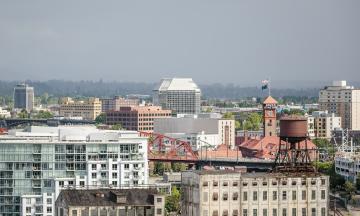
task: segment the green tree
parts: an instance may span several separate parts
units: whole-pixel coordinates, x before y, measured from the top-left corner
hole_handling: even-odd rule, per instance
[[[153,174],[162,176],[164,173],[165,172],[169,172],[171,169],[171,164],[166,163],[162,162],[156,162],[155,161],[154,166]]]
[[[104,124],[106,120],[106,113],[102,113],[98,115],[95,119],[96,124]]]
[[[187,170],[187,165],[184,163],[172,163],[171,166],[172,171],[177,172],[179,172]]]
[[[224,113],[223,116],[224,119],[235,119],[234,114],[230,112],[226,112],[228,113]]]
[[[34,117],[34,118],[41,119],[49,119],[53,117],[53,114],[51,112],[47,111],[44,111],[42,110],[38,112]]]
[[[111,130],[122,130],[123,129],[122,125],[118,123],[119,124],[112,125],[110,129]]]
[[[236,120],[235,123],[235,129],[237,130],[241,130],[241,123],[240,122]]]
[[[356,190],[355,186],[352,182],[348,181],[346,181],[344,185],[344,188],[347,193],[351,195],[353,195]]]
[[[167,213],[179,213],[180,211],[180,201],[181,195],[179,190],[174,186],[172,188],[171,195],[166,197],[165,202],[165,208]]]
[[[20,114],[19,112],[17,116],[19,117],[17,118],[23,118],[21,119],[29,118],[29,114],[24,108],[23,110],[21,110]]]
[[[356,189],[359,190],[360,190],[360,172],[357,176],[356,181]]]

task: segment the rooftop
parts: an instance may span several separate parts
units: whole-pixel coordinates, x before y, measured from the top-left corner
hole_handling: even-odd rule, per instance
[[[263,104],[277,104],[277,102],[273,97],[269,96],[264,100]]]
[[[194,90],[198,92],[200,92],[200,90],[196,83],[191,79],[193,78],[163,78],[160,83],[155,90],[161,91],[176,90]]]
[[[152,206],[154,203],[154,195],[157,195],[158,193],[156,189],[97,189],[93,190],[62,190],[58,197],[57,201],[61,201],[66,203],[70,206],[127,206],[131,205],[144,206]],[[119,202],[119,197],[121,197],[121,202]]]

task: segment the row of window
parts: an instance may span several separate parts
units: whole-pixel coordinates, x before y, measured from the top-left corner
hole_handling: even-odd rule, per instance
[[[203,187],[207,187],[209,184],[208,180],[203,182]],[[219,185],[218,181],[213,181],[213,187],[217,187]],[[321,185],[325,185],[326,183],[326,179],[321,179]],[[283,181],[281,181],[281,185],[286,185],[289,183],[285,180]],[[235,182],[232,182],[232,186],[238,186],[238,182],[237,181],[233,181]],[[268,184],[269,183],[265,181],[261,183],[263,186],[267,186]],[[316,180],[311,180],[311,185],[316,185]],[[228,182],[226,181],[225,181],[221,184],[224,186],[228,186]],[[305,185],[308,183],[304,180],[302,180],[301,183],[301,185]],[[275,186],[279,183],[276,181],[272,181],[272,185]],[[297,181],[292,181],[291,184],[293,186],[297,185]],[[251,185],[253,186],[257,186],[258,184],[258,182],[252,182]],[[248,182],[244,182],[242,183],[244,187],[248,186]]]
[[[298,211],[297,208],[292,208],[290,214],[288,214],[288,209],[284,208],[283,208],[280,216],[297,216]],[[278,210],[277,208],[273,208],[271,212],[268,212],[268,209],[264,208],[263,210],[262,208],[262,216],[278,216]],[[307,208],[301,208],[301,212],[300,216],[307,216]],[[258,216],[260,215],[258,211],[258,209],[252,209],[252,216]],[[311,208],[311,212],[310,215],[313,216],[317,216],[317,213],[316,208]],[[243,209],[242,214],[242,216],[250,216],[248,209]],[[326,208],[321,208],[320,215],[321,216],[326,216]],[[212,213],[212,216],[219,216],[219,211],[215,209]],[[223,216],[227,216],[229,215],[229,211],[227,210],[223,210],[222,215]],[[232,215],[233,216],[238,216],[239,214],[238,210],[233,210]],[[208,210],[204,210],[203,213],[204,216],[208,216]]]
[[[288,200],[288,196],[291,196],[291,200],[294,201],[298,200],[297,195],[297,191],[292,191],[288,193],[287,191],[282,191],[281,197],[282,196],[282,201]],[[252,196],[252,201],[258,201],[258,193],[257,191],[253,191]],[[264,201],[268,200],[268,192],[263,190],[262,195],[262,200]],[[278,191],[273,191],[272,194],[272,200],[275,201],[278,199]],[[248,192],[244,190],[242,198],[243,201],[248,201]],[[302,191],[301,192],[301,200],[306,200],[307,198],[306,191],[304,190]],[[214,201],[218,201],[219,197],[218,193],[214,192],[212,196],[212,200]],[[234,201],[238,200],[239,194],[238,196],[238,192],[234,192],[232,195],[232,200]],[[207,202],[208,200],[208,192],[203,192],[203,202]],[[316,200],[316,191],[312,189],[311,194],[311,200]],[[326,198],[326,192],[325,190],[321,190],[321,200],[325,200]],[[222,200],[227,202],[228,198],[228,193],[226,192],[222,194]]]

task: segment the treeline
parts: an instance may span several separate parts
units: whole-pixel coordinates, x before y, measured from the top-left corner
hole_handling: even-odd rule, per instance
[[[31,80],[25,82],[34,87],[36,97],[46,93],[51,96],[59,97],[60,96],[87,97],[91,96],[100,97],[111,97],[117,95],[141,94],[144,95],[152,95],[152,90],[156,87],[156,83],[119,82],[88,81],[66,81],[60,80],[38,81],[29,81]],[[261,91],[260,87],[243,87],[232,84],[210,84],[206,85],[200,85],[203,97],[206,99],[212,98],[225,99],[236,99],[248,97],[259,97],[263,98],[267,95],[267,91]],[[287,96],[302,97],[317,97],[319,89],[312,88],[306,89],[274,89],[271,90],[271,94],[275,97],[283,97]],[[0,81],[0,96],[12,96],[14,86],[20,82],[15,81]]]

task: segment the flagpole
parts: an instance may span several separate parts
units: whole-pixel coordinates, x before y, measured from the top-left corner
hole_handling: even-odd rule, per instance
[[[270,97],[271,94],[271,89],[270,78],[268,81],[268,93]]]

